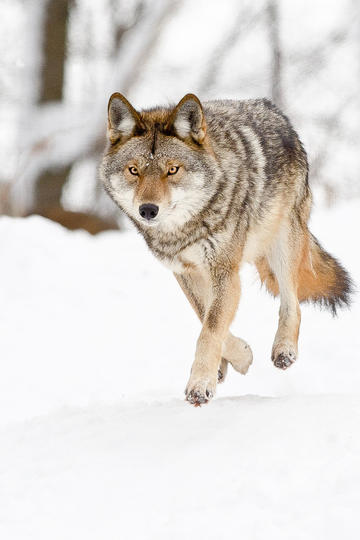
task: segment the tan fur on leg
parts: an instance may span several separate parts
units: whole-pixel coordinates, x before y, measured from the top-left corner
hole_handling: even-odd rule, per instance
[[[252,352],[250,346],[243,340],[234,336],[229,332],[223,346],[223,356],[232,366],[235,370],[244,375],[246,374],[252,362],[253,358]]]
[[[240,280],[238,274],[238,268],[225,268],[221,266],[211,270],[205,278],[209,282],[210,301],[205,308],[202,330],[197,343],[195,358],[191,371],[190,378],[185,391],[188,401],[196,406],[205,403],[212,398],[215,392],[222,351],[223,343],[228,334],[229,328],[235,314],[240,295]]]
[[[218,382],[224,382],[227,372],[227,364],[230,363],[235,370],[242,374],[246,374],[252,362],[253,358],[252,352],[250,347],[243,339],[236,337],[229,331],[223,343],[222,352],[222,361],[219,369]],[[205,306],[209,301],[209,291],[205,288],[209,285],[202,275],[194,271],[183,274],[174,274],[178,282],[201,322],[203,322],[205,311]]]
[[[269,252],[268,257],[268,261],[271,268],[275,275],[279,287],[280,297],[279,323],[272,350],[272,360],[275,366],[281,369],[286,369],[294,363],[297,357],[299,328],[301,316],[297,291],[297,285],[298,271],[302,250],[301,240],[294,232],[290,233],[293,229],[288,225],[283,227],[279,230],[278,235]]]

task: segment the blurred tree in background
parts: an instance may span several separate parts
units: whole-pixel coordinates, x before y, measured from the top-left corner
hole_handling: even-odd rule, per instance
[[[335,199],[360,195],[359,173],[360,169],[360,57],[359,4],[354,0],[333,1],[235,0],[207,2],[203,0],[63,0],[0,0],[1,25],[0,42],[3,54],[0,60],[0,151],[2,167],[0,175],[0,212],[20,216],[35,212],[56,220],[71,228],[83,227],[92,232],[121,226],[121,216],[98,185],[96,173],[97,162],[105,144],[106,106],[109,95],[115,91],[123,92],[138,108],[175,102],[188,92],[196,92],[201,99],[269,97],[291,117],[310,155],[312,185],[318,185],[330,205]]]

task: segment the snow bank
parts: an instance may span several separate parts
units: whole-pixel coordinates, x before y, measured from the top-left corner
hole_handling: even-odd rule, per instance
[[[355,512],[358,502],[360,440],[358,431],[360,407],[360,398],[347,396],[268,398],[254,396],[217,399],[210,406],[194,410],[179,400],[135,404],[120,403],[115,406],[98,406],[81,409],[62,410],[55,414],[6,429],[1,443],[0,468],[4,494],[0,506],[3,521],[0,530],[4,539],[121,539],[161,540],[205,537],[212,540],[239,538],[254,539],[356,539],[360,531]]]
[[[201,535],[214,540],[241,537],[248,539],[283,539],[359,538],[360,528],[356,515],[360,468],[360,435],[359,304],[357,296],[352,310],[343,312],[337,320],[307,305],[303,309],[299,360],[287,373],[273,368],[269,354],[276,327],[278,304],[261,290],[250,268],[243,269],[243,298],[232,330],[251,344],[255,362],[245,377],[231,371],[211,405],[196,410],[182,400],[200,326],[172,276],[148,252],[142,239],[133,232],[108,232],[94,238],[83,232],[72,233],[39,217],[20,219],[0,218],[0,229],[2,298],[0,316],[1,352],[0,402],[0,537],[6,539],[165,539]],[[340,258],[359,283],[360,263],[355,232],[360,224],[358,200],[330,211],[315,211],[312,229],[328,250]]]

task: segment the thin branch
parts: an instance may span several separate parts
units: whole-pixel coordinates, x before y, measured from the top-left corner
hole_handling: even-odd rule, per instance
[[[266,11],[267,15],[271,58],[271,99],[280,109],[284,108],[284,98],[282,86],[282,56],[280,38],[279,6],[277,0],[268,0]]]
[[[229,52],[236,44],[239,39],[243,38],[260,22],[263,17],[262,8],[254,12],[249,11],[249,8],[245,9],[240,9],[236,17],[231,30],[219,44],[215,49],[209,60],[207,69],[202,78],[202,83],[199,89],[200,94],[208,92],[215,86],[219,76],[220,71],[226,56]]]

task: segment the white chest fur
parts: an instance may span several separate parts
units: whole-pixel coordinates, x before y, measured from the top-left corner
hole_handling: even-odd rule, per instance
[[[203,241],[200,241],[188,247],[183,250],[172,258],[168,257],[160,259],[163,264],[172,271],[176,273],[182,273],[190,267],[196,267],[198,268],[208,264],[207,254],[206,247]]]

